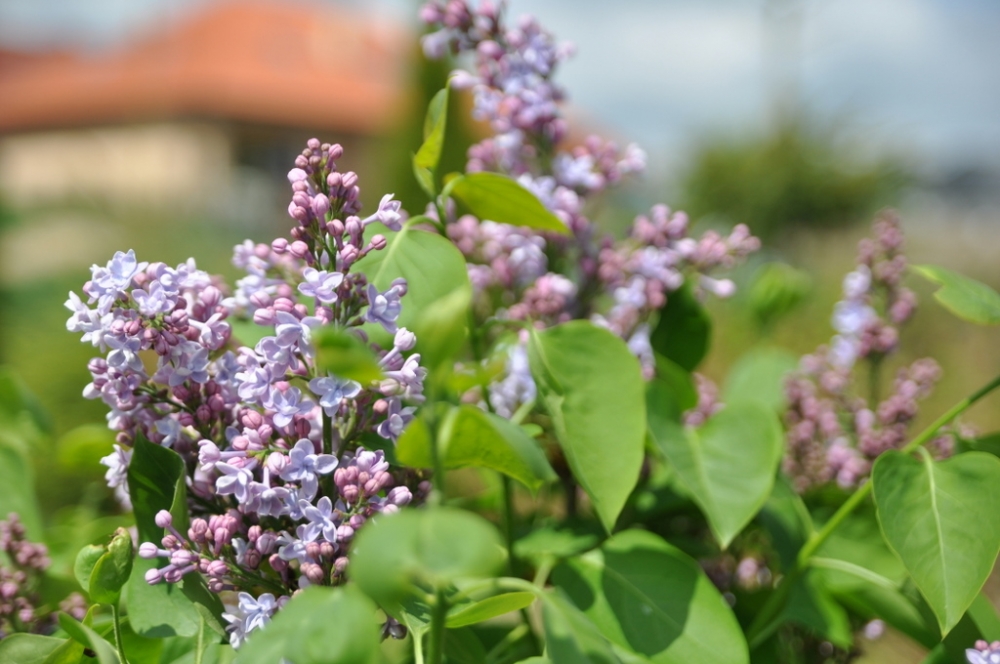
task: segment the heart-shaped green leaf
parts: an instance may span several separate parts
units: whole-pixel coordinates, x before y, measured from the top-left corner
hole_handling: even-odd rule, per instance
[[[685,370],[690,371],[697,367],[708,352],[711,336],[711,320],[704,308],[695,298],[690,285],[686,284],[681,289],[669,294],[666,305],[661,309],[658,321],[650,336],[651,345],[656,352],[674,362]]]
[[[1000,294],[985,284],[938,266],[928,265],[911,266],[912,270],[942,287],[933,294],[939,302],[959,318],[982,325],[990,325],[1000,323]]]
[[[924,449],[920,459],[895,451],[886,452],[875,463],[872,474],[873,488],[879,522],[886,541],[899,557],[937,617],[943,635],[956,625],[977,595],[988,577],[1000,550],[1000,459],[982,452],[968,452],[941,462],[935,462]]]
[[[569,234],[569,227],[543,205],[535,195],[516,181],[502,174],[484,171],[470,173],[456,177],[445,186],[444,196],[452,196],[460,201],[479,219],[526,227],[563,234]]]
[[[499,535],[491,524],[475,514],[457,509],[439,507],[425,510],[406,510],[397,514],[383,516],[367,525],[359,534],[352,546],[351,577],[366,594],[389,610],[411,595],[415,584],[437,588],[446,588],[456,581],[469,578],[487,578],[493,575],[503,562],[503,551]]]
[[[50,656],[66,644],[67,639],[24,633],[11,633],[0,640],[0,661],[16,664],[44,664]]]
[[[621,660],[615,655],[609,643],[586,615],[559,591],[545,593],[542,599],[542,612],[547,654],[552,661],[564,664],[620,664]]]
[[[784,387],[786,376],[798,366],[798,359],[788,351],[780,348],[766,347],[759,347],[749,351],[738,360],[727,376],[722,392],[721,402],[730,404],[746,400],[756,400],[781,413],[786,408],[786,399]]]
[[[291,656],[296,664],[326,664],[330,662],[343,662],[353,664],[367,664],[381,661],[380,657],[375,605],[355,588],[329,588],[316,586],[308,588],[296,596],[277,614],[266,628],[254,633],[240,649],[235,664],[273,664]]]
[[[370,282],[383,291],[391,287],[394,279],[403,278],[407,280],[407,293],[403,300],[398,325],[414,332],[417,336],[416,350],[422,353],[422,365],[436,367],[462,347],[466,333],[467,305],[471,297],[471,287],[468,277],[465,260],[460,251],[447,239],[437,234],[415,228],[422,218],[413,218],[397,233],[387,232],[388,244],[384,250],[371,252],[356,264],[355,269],[366,274]],[[390,336],[380,327],[375,327],[370,331],[373,339],[389,344]]]
[[[175,452],[140,437],[136,441],[128,473],[128,483],[140,542],[159,542],[163,536],[163,529],[155,525],[155,515],[161,510],[172,511],[175,527],[182,531],[186,530],[187,509],[184,503],[184,462]],[[145,572],[158,566],[157,561],[139,558],[134,564],[127,591],[130,623],[137,634],[150,637],[181,636],[195,636],[202,620],[194,604],[185,594],[184,589],[191,575],[179,584],[164,583],[149,585],[144,578]]]
[[[529,361],[540,399],[551,417],[556,435],[576,479],[589,496],[605,529],[611,531],[629,495],[637,482],[643,459],[645,439],[645,386],[638,361],[619,337],[586,321],[572,321],[540,332],[532,331],[529,346]]]
[[[695,561],[652,533],[632,530],[617,534],[598,549],[565,562],[553,571],[553,581],[587,616],[608,640],[657,664],[688,664],[694,662],[722,662],[740,664],[749,662],[748,646],[738,622],[723,598]]]
[[[709,419],[702,427],[682,429],[677,425],[651,417],[650,426],[656,443],[676,471],[679,479],[705,514],[715,537],[723,547],[727,546],[764,505],[773,488],[777,469],[783,450],[783,435],[776,414],[768,407],[753,401],[729,405]]]

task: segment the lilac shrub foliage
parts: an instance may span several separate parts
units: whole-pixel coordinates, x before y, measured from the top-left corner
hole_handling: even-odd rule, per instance
[[[929,395],[942,372],[933,358],[919,359],[896,373],[890,394],[882,399],[878,393],[881,363],[898,349],[901,327],[911,318],[916,306],[916,294],[901,284],[907,267],[900,221],[894,212],[883,212],[873,223],[873,237],[860,241],[856,268],[843,279],[843,298],[835,305],[832,322],[837,333],[829,344],[802,358],[799,371],[785,383],[789,406],[785,416],[788,446],[783,468],[799,492],[833,481],[843,488],[852,489],[868,477],[874,460],[887,450],[900,448],[908,441],[910,425],[918,415],[919,401]],[[940,458],[950,456],[954,447],[953,435],[943,434],[930,443]],[[857,389],[867,381],[869,392],[865,397]]]
[[[133,252],[118,252],[106,266],[94,266],[82,298],[71,292],[67,306],[73,313],[67,326],[105,354],[88,363],[93,378],[84,395],[107,403],[109,426],[118,433],[114,452],[101,462],[108,467],[106,478],[124,504],[129,504],[127,474],[134,444],[141,437],[177,452],[185,463],[192,521],[186,531],[177,530],[168,511],[157,515],[157,525],[168,530],[161,542],[143,542],[139,549],[141,557],[167,559],[167,565],[148,571],[148,583],[175,582],[194,570],[204,575],[212,592],[237,591],[239,602],[227,612],[233,645],[239,645],[247,633],[261,626],[298,588],[341,584],[353,535],[375,514],[393,512],[410,503],[418,489],[391,472],[381,446],[395,442],[422,400],[424,375],[414,333],[396,325],[408,287],[402,279],[383,292],[352,267],[362,258],[387,246],[383,235],[364,236],[373,222],[398,231],[402,220],[398,202],[385,195],[375,214],[362,218],[357,174],[336,170],[343,148],[311,139],[288,175],[293,195],[287,212],[296,223],[288,238],[276,238],[269,246],[248,240],[234,249],[233,264],[247,273],[232,289],[197,267],[193,258],[175,267],[139,261]],[[335,327],[366,341],[365,324],[383,327],[392,337],[391,348],[369,343],[382,372],[381,381],[365,384],[333,375],[318,365],[315,337],[323,327]],[[228,321],[247,318],[270,332],[251,347],[239,344]]]
[[[688,237],[688,217],[661,204],[635,219],[627,238],[619,242],[601,232],[587,215],[587,205],[600,193],[645,168],[645,154],[634,144],[622,149],[610,141],[592,135],[579,145],[569,145],[567,125],[560,108],[566,92],[554,81],[559,65],[574,52],[570,45],[560,44],[529,15],[508,26],[503,4],[436,1],[425,4],[420,16],[433,31],[422,38],[425,54],[434,59],[449,54],[473,57],[473,70],[452,72],[450,86],[471,91],[474,100],[473,117],[487,124],[492,134],[468,149],[467,172],[492,171],[511,176],[540,199],[572,231],[568,236],[467,217],[449,219],[448,234],[467,259],[477,317],[533,322],[539,328],[575,319],[588,319],[622,337],[640,359],[648,378],[654,372],[654,357],[650,343],[651,323],[670,295],[692,277],[698,291],[725,297],[734,293],[733,282],[708,276],[716,268],[728,268],[760,246],[744,224],[725,236],[709,230],[699,239]],[[506,376],[490,387],[490,402],[497,412],[508,416],[535,393],[526,369],[523,346],[514,345],[509,352]]]

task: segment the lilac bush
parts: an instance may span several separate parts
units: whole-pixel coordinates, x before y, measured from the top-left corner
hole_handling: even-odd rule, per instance
[[[1000,550],[1000,468],[995,437],[976,437],[952,424],[961,413],[1000,385],[998,377],[914,433],[919,406],[942,372],[932,358],[891,366],[917,302],[906,281],[917,274],[940,286],[934,297],[960,317],[979,323],[1000,323],[1000,293],[942,268],[907,264],[899,219],[883,212],[846,280],[833,316],[834,338],[788,371],[786,354],[758,346],[718,385],[699,371],[710,344],[711,319],[701,301],[734,294],[736,282],[722,276],[761,246],[746,226],[692,235],[687,215],[660,204],[635,218],[623,239],[606,235],[592,217],[598,197],[645,167],[642,150],[593,137],[571,142],[555,73],[572,51],[529,17],[510,22],[502,3],[437,0],[422,7],[427,56],[462,58],[449,88],[467,92],[488,134],[468,149],[464,173],[438,174],[448,115],[448,87],[431,101],[413,171],[432,204],[413,219],[389,193],[367,217],[362,212],[357,173],[338,170],[342,147],[312,139],[292,164],[289,236],[235,247],[232,263],[246,274],[230,287],[189,260],[173,267],[119,251],[67,300],[68,328],[96,350],[84,396],[104,402],[116,441],[102,461],[107,485],[135,518],[136,538],[120,527],[109,541],[84,546],[73,569],[92,606],[85,613],[80,599],[54,622],[39,606],[34,578],[47,565],[45,549],[25,542],[17,524],[0,527],[0,542],[17,569],[0,569],[0,655],[29,651],[33,662],[76,661],[88,649],[106,664],[229,661],[244,664],[406,661],[553,662],[848,662],[887,628],[899,630],[944,660],[993,628],[982,589]],[[973,664],[995,660],[996,646],[980,640],[964,654]],[[166,641],[154,656],[125,630]],[[896,370],[890,395],[881,394],[888,371]],[[5,634],[37,627],[51,636]]]

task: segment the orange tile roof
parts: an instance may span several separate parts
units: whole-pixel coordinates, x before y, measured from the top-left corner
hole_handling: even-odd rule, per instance
[[[171,25],[108,55],[53,58],[0,69],[0,132],[183,118],[211,118],[290,127],[345,130],[365,134],[383,129],[405,108],[403,73],[405,56],[413,49],[413,37],[400,27],[340,9],[293,2],[245,1],[212,5],[181,23]]]

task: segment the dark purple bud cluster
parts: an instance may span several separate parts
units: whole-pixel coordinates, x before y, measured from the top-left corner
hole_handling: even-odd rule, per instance
[[[5,521],[0,521],[0,551],[4,555],[0,565],[0,639],[15,632],[50,633],[55,629],[54,608],[43,605],[38,594],[42,576],[51,564],[45,544],[27,542],[25,529],[17,514],[11,512]],[[86,603],[78,593],[74,593],[60,604],[58,610],[69,611],[80,617],[86,613]]]

